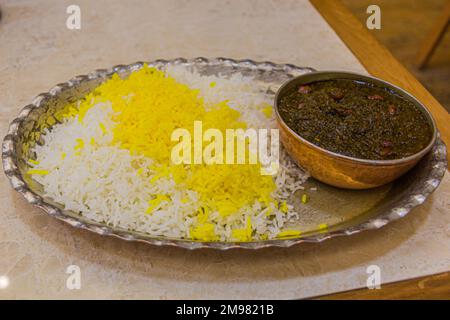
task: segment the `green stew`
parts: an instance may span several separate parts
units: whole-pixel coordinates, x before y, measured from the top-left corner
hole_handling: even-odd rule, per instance
[[[427,146],[432,136],[432,129],[426,115],[416,106],[390,90],[378,87],[368,83],[343,79],[314,82],[291,89],[279,102],[279,112],[281,117],[290,128],[302,137],[320,147],[344,155],[364,159],[383,160],[404,158],[418,152]]]

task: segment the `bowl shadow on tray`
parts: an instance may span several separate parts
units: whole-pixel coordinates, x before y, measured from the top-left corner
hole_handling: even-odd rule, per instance
[[[136,242],[128,242],[112,237],[98,235],[88,231],[74,228],[62,222],[45,215],[39,209],[25,210],[29,205],[14,191],[13,198],[16,205],[23,208],[19,217],[28,227],[44,241],[50,243],[73,261],[84,260],[115,272],[136,273],[151,277],[165,278],[182,277],[183,281],[252,281],[260,279],[275,280],[312,276],[345,269],[360,265],[364,265],[396,248],[413,235],[415,231],[426,219],[433,200],[432,196],[419,208],[414,209],[409,215],[378,230],[367,231],[348,237],[337,237],[321,243],[304,243],[288,248],[269,248],[257,250],[249,250],[241,249],[225,251],[217,251],[210,249],[203,249],[191,251],[172,247],[158,247]],[[401,196],[402,185],[412,184],[413,175],[403,177],[391,186],[379,188],[376,201],[370,196],[364,195],[365,191],[357,191],[358,197],[351,191],[337,190],[333,187],[324,186],[319,183],[318,188],[330,196],[330,202],[337,199],[336,192],[345,198],[345,193],[349,201],[359,199],[358,205],[363,206],[371,205],[375,206],[389,196]],[[315,209],[320,212],[340,205],[321,202]],[[333,218],[338,219],[345,217],[345,204]],[[318,182],[308,182],[314,185]],[[314,200],[309,205],[314,206]]]

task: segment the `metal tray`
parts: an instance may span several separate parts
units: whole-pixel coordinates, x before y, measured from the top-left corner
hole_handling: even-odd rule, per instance
[[[155,245],[170,245],[189,249],[206,248],[224,249],[239,248],[256,249],[273,246],[280,247],[287,247],[304,242],[320,242],[336,236],[351,235],[360,231],[380,228],[390,222],[405,216],[415,207],[423,203],[430,194],[437,188],[447,168],[446,147],[439,138],[431,151],[409,172],[397,180],[387,185],[373,189],[356,191],[340,189],[323,184],[311,178],[305,183],[305,190],[293,196],[291,201],[302,218],[289,227],[301,229],[303,234],[297,238],[248,242],[200,242],[188,240],[157,237],[100,224],[89,220],[74,212],[66,210],[59,204],[43,196],[42,186],[28,176],[24,174],[29,168],[25,160],[34,144],[39,142],[39,133],[48,125],[46,120],[59,108],[63,108],[68,102],[73,102],[81,98],[116,72],[122,75],[126,75],[142,67],[143,61],[128,65],[119,65],[109,69],[97,70],[87,75],[78,76],[64,83],[58,84],[46,93],[39,94],[31,104],[24,107],[17,118],[12,121],[2,146],[2,154],[4,171],[14,189],[25,197],[28,202],[42,209],[51,216],[66,222],[75,227],[86,229],[99,234],[115,236],[128,241],[140,241]],[[269,62],[257,62],[250,60],[236,60],[224,58],[209,59],[203,58],[188,59],[179,58],[172,60],[157,60],[147,64],[160,68],[168,64],[179,64],[193,67],[203,74],[221,74],[225,76],[235,73],[240,73],[254,78],[256,86],[269,95],[273,95],[283,82],[291,78],[315,70],[305,67],[299,67],[288,64],[276,64]],[[303,193],[310,195],[310,201],[306,204],[301,203],[300,198]],[[318,226],[324,224],[329,226],[325,229]],[[309,190],[316,187],[316,191]]]

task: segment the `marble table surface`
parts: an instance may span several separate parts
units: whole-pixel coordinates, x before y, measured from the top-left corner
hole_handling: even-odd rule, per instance
[[[201,299],[224,298],[298,298],[314,296],[366,286],[367,275],[366,270],[369,265],[379,265],[383,283],[450,270],[450,178],[447,174],[438,190],[422,205],[405,218],[378,230],[343,238],[336,238],[321,244],[306,244],[287,249],[242,250],[223,252],[208,250],[191,251],[127,242],[97,235],[65,225],[26,203],[10,186],[5,176],[0,173],[0,298],[184,298]],[[289,63],[321,69],[334,69],[367,72],[307,0],[265,1],[91,1],[76,1],[81,9],[81,30],[66,29],[67,8],[73,1],[6,1],[0,4],[3,15],[0,26],[0,137],[5,135],[9,121],[37,94],[75,75],[122,63],[161,58],[219,56]],[[81,272],[81,289],[67,289],[67,267],[77,265]]]

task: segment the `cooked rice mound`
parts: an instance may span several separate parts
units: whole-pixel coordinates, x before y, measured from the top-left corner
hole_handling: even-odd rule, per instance
[[[252,84],[251,79],[238,74],[226,77],[201,75],[193,69],[181,66],[170,66],[163,71],[145,66],[140,70],[123,80],[116,74],[74,105],[67,108],[69,112],[59,116],[60,122],[44,132],[44,144],[34,146],[36,159],[29,159],[32,168],[29,172],[35,180],[43,185],[46,196],[89,219],[124,229],[160,236],[206,241],[253,241],[300,235],[298,230],[290,230],[287,225],[299,217],[287,200],[307,178],[306,174],[294,165],[283,149],[280,153],[280,168],[275,176],[261,175],[261,164],[210,165],[204,164],[175,165],[170,161],[171,151],[176,142],[171,141],[171,133],[178,128],[187,128],[193,136],[193,121],[202,121],[203,129],[216,128],[225,133],[226,129],[275,128],[270,96]]]

